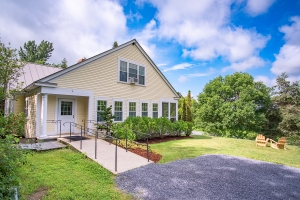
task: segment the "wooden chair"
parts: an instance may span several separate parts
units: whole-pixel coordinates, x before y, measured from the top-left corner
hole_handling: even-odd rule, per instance
[[[270,138],[265,139],[265,136],[261,134],[259,134],[258,136],[257,134],[256,141],[256,146],[262,146],[267,147],[269,139]]]
[[[272,148],[279,149],[285,149],[285,145],[287,141],[286,137],[282,137],[277,141],[279,142],[273,141],[275,140],[270,139],[271,145]]]

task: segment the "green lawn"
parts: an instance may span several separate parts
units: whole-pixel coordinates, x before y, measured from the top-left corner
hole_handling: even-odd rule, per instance
[[[86,158],[81,153],[75,152],[69,149],[62,149],[36,153],[28,156],[28,164],[22,167],[22,187],[21,194],[26,199],[31,194],[40,188],[46,188],[48,191],[46,195],[43,199],[130,199],[131,197],[119,191],[114,184],[114,176],[107,170],[102,167],[98,164]]]
[[[195,138],[191,139],[176,140],[163,143],[151,144],[151,149],[158,153],[162,155],[163,157],[160,163],[164,163],[169,162],[180,159],[189,158],[207,154],[223,154],[230,155],[259,160],[281,164],[290,166],[300,168],[300,147],[286,145],[287,150],[280,150],[274,149],[270,147],[257,147],[255,141],[239,139],[227,138],[220,137],[198,136],[192,136]]]

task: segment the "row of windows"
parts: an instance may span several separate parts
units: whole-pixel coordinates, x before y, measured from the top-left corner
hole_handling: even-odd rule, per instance
[[[170,103],[170,117],[169,114],[169,102],[163,102],[162,105],[162,116],[170,118],[171,120],[175,120],[176,118],[176,103]],[[114,101],[114,113],[115,117],[114,121],[123,121],[123,114],[124,106],[122,101]],[[99,122],[103,122],[103,120],[100,113],[104,112],[104,110],[107,106],[107,101],[103,100],[98,100],[97,103],[97,121]],[[129,116],[132,117],[136,117],[137,115],[136,102],[129,102]],[[148,103],[141,103],[141,116],[143,116],[148,117],[149,115],[148,107]],[[158,118],[158,103],[153,103],[152,106],[152,117],[154,118]]]
[[[136,64],[131,63],[123,61],[120,61],[119,76],[119,81],[124,82],[128,82],[128,81],[129,78],[133,78],[138,80],[137,83],[141,85],[145,85],[145,68],[144,66],[140,66]]]

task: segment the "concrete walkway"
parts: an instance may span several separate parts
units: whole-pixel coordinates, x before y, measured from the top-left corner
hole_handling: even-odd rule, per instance
[[[20,144],[21,148],[24,149],[40,151],[56,149],[64,148],[67,146],[57,141],[46,141],[48,142],[43,142],[28,144]]]
[[[105,168],[115,174],[121,173],[129,170],[153,163],[152,161],[149,161],[145,158],[131,152],[126,152],[124,148],[117,147],[117,171],[115,171],[115,152],[116,146],[105,141],[100,139],[97,140],[97,157],[95,160],[95,139],[82,140],[82,149],[80,149],[80,141],[71,141],[71,144],[69,139],[63,138],[58,138],[58,141],[62,141],[60,142],[71,145],[79,151],[83,153],[88,157],[98,163]]]

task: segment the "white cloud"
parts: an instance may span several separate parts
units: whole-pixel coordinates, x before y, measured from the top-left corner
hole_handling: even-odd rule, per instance
[[[252,57],[246,60],[240,61],[242,62],[237,62],[233,63],[229,66],[222,69],[223,72],[230,70],[239,71],[245,71],[249,69],[257,67],[261,67],[265,65],[266,62],[262,59],[258,57]]]
[[[214,68],[210,68],[204,73],[193,73],[185,75],[181,75],[178,80],[181,83],[185,82],[190,78],[196,77],[200,77],[209,76],[217,72],[216,71]]]
[[[192,77],[198,77],[209,76],[215,73],[217,71],[213,68],[210,68],[206,71],[208,72],[202,73],[196,73],[190,74],[187,76]]]
[[[292,17],[291,20],[294,23],[290,26],[284,26],[279,29],[281,32],[285,33],[284,40],[285,38],[286,42],[281,48],[279,52],[279,54],[275,55],[276,60],[274,61],[272,65],[271,72],[277,75],[279,75],[284,72],[285,72],[290,76],[300,76],[300,22],[300,17],[298,16],[296,17]]]
[[[180,83],[186,82],[188,79],[186,76],[183,76],[181,75],[178,80]]]
[[[170,68],[168,68],[164,69],[164,72],[173,71],[183,69],[189,68],[193,66],[193,64],[187,63],[180,63],[182,64],[178,64]]]
[[[276,0],[248,0],[245,9],[245,11],[252,16],[256,16],[267,12],[269,8],[275,1]]]
[[[0,32],[2,42],[11,42],[12,46],[19,49],[19,47],[29,40],[34,40],[38,43],[43,40],[46,40],[53,43],[54,49],[52,56],[49,62],[60,62],[65,56],[69,65],[74,63],[80,58],[93,56],[101,52],[111,48],[114,41],[118,41],[119,44],[124,41],[127,33],[126,22],[126,18],[123,12],[123,8],[117,2],[105,0],[100,1],[88,0],[79,0],[75,3],[70,0],[64,0],[58,3],[48,0],[33,2],[25,2],[21,0],[15,1],[4,1],[0,3],[2,10],[0,13]]]
[[[166,63],[161,63],[156,65],[159,67],[163,67],[167,65]]]
[[[258,55],[259,50],[263,48],[270,37],[261,35],[254,30],[248,30],[238,27],[233,27],[230,22],[231,12],[231,6],[234,1],[232,0],[204,0],[196,3],[191,0],[174,1],[170,0],[165,1],[153,0],[149,0],[158,10],[156,17],[159,24],[157,35],[162,38],[177,41],[183,48],[183,56],[198,60],[210,60],[215,59],[221,56],[226,60],[233,62],[243,61]]]
[[[275,78],[271,79],[266,76],[258,76],[254,77],[254,80],[257,82],[261,81],[262,82],[266,85],[266,86],[271,87],[276,85],[276,80]]]
[[[157,35],[156,21],[155,20],[151,20],[148,24],[146,24],[145,28],[139,33],[135,35],[134,36],[142,47],[146,52],[152,59],[155,59],[156,45],[153,44],[149,41],[152,39],[156,37]]]
[[[138,23],[139,20],[143,18],[141,14],[137,12],[138,13],[132,13],[131,9],[128,15],[126,15],[127,19],[133,22],[135,19]]]

